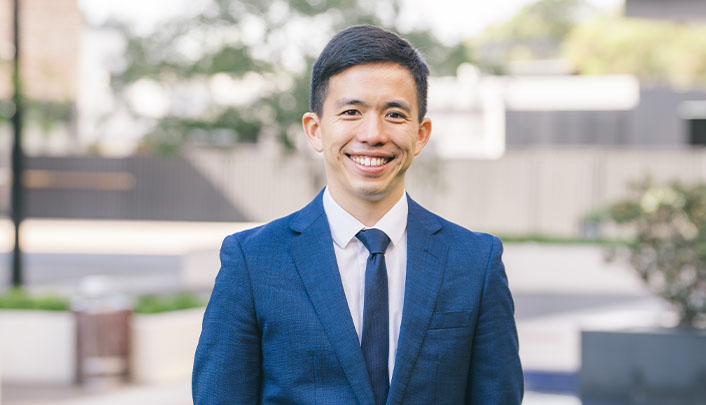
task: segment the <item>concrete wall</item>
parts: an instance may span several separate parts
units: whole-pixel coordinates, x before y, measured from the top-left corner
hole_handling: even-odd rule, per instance
[[[561,149],[555,148],[538,150],[509,150],[502,159],[491,161],[455,161],[442,163],[436,193],[429,182],[426,187],[417,187],[418,171],[410,178],[408,189],[419,202],[446,217],[470,228],[506,234],[544,234],[566,236],[579,235],[581,228],[581,219],[590,211],[629,194],[627,184],[650,175],[658,182],[677,178],[686,181],[703,180],[706,173],[706,153],[700,150],[671,150]]]
[[[440,160],[424,153],[415,161],[408,175],[407,189],[411,196],[426,207],[449,219],[472,229],[505,234],[545,234],[561,236],[576,236],[581,232],[581,218],[592,210],[627,194],[629,183],[649,175],[657,181],[676,179],[695,181],[706,179],[706,149],[629,149],[574,147],[554,148],[510,149],[499,160]],[[244,148],[235,150],[190,150],[186,158],[219,190],[252,221],[267,221],[287,214],[306,204],[319,190],[324,183],[321,158],[309,155],[284,158],[276,154],[265,154]]]

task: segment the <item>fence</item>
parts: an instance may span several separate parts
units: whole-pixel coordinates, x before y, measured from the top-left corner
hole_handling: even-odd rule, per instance
[[[236,207],[228,203],[190,164],[180,157],[166,158],[140,155],[123,158],[109,158],[76,156],[60,157],[27,157],[22,178],[25,187],[24,202],[24,216],[37,218],[116,219],[147,220],[241,221],[245,219]],[[7,215],[9,211],[9,187],[10,183],[9,162],[5,160],[0,168],[0,211]]]

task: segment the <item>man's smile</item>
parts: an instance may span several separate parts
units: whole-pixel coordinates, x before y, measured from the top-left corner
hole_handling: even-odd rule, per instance
[[[373,156],[360,154],[352,155],[348,154],[347,156],[354,162],[359,166],[370,167],[383,167],[393,159],[392,157]]]

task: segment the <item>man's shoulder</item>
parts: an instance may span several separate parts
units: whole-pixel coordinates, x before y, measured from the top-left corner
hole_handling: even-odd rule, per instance
[[[490,245],[499,244],[500,240],[497,236],[484,232],[474,231],[432,212],[412,200],[410,203],[410,215],[413,215],[427,223],[431,223],[438,224],[438,229],[437,234],[448,240],[450,244],[464,244],[469,243],[473,244]]]
[[[258,246],[264,244],[271,246],[280,243],[292,235],[291,224],[298,211],[288,215],[258,226],[244,230],[228,235],[225,239],[223,245],[228,246],[236,243],[242,247],[247,247]]]

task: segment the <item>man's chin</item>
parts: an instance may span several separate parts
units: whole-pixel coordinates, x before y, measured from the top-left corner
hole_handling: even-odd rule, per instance
[[[383,185],[366,184],[360,186],[356,188],[356,193],[358,197],[369,202],[374,203],[378,202],[387,198],[396,192],[388,187],[384,187]]]

